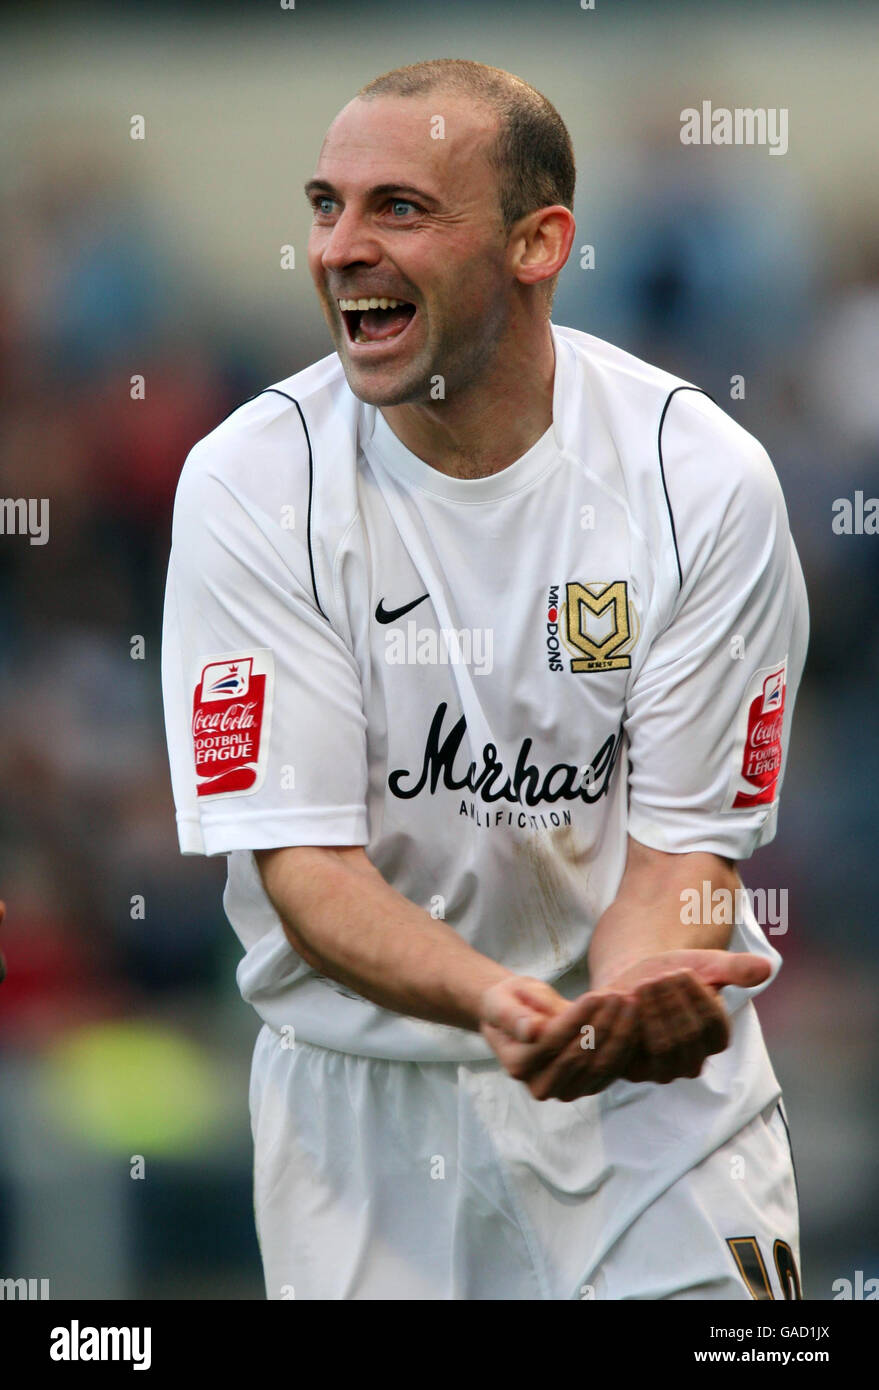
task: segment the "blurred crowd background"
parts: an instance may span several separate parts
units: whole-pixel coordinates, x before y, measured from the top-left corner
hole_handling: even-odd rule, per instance
[[[519,73],[553,100],[572,132],[578,161],[577,246],[595,247],[595,269],[582,270],[577,248],[560,282],[553,319],[608,339],[700,385],[766,445],[781,479],[810,595],[812,634],[776,840],[741,868],[747,886],[787,890],[788,933],[774,937],[786,965],[758,1007],[787,1102],[799,1175],[805,1296],[831,1299],[835,1279],[879,1276],[879,1083],[874,1065],[879,953],[875,906],[879,536],[834,533],[834,499],[879,496],[879,189],[877,185],[879,28],[870,6],[617,4],[341,4],[295,7],[157,5],[77,12],[42,5],[3,12],[0,213],[4,252],[0,267],[0,495],[50,499],[49,543],[0,535],[0,894],[9,906],[2,937],[10,974],[0,993],[0,1277],[50,1278],[52,1298],[262,1298],[263,1291],[252,1220],[247,1078],[258,1018],[236,995],[237,942],[221,911],[225,861],[178,855],[160,701],[160,626],[173,490],[188,448],[250,394],[332,351],[306,268],[309,213],[302,191],[331,118],[365,80],[420,57],[467,56]],[[680,112],[706,99],[716,106],[788,107],[790,151],[681,145]],[[145,399],[131,399],[132,376],[144,377]],[[282,270],[282,246],[293,246],[296,267]],[[145,139],[129,135],[141,115]]]

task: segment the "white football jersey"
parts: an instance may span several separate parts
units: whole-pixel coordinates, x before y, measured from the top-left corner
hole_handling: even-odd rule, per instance
[[[246,951],[237,974],[242,994],[271,1026],[314,1044],[369,1057],[463,1062],[493,1056],[479,1034],[396,1015],[317,975],[294,951],[261,885],[252,850],[295,845],[361,845],[388,882],[491,958],[575,997],[590,985],[586,957],[593,926],[619,890],[629,836],[671,853],[704,850],[741,860],[772,838],[808,632],[805,590],[777,477],[762,446],[697,389],[585,333],[552,324],[556,360],[552,425],[523,457],[490,478],[445,477],[404,447],[377,409],[354,397],[335,353],[250,399],[194,447],[183,469],[175,506],[163,645],[165,715],[181,851],[229,855],[225,910]],[[714,1120],[696,1125],[703,1153],[725,1140],[779,1093],[747,990],[725,990],[736,1019],[732,1045],[674,1091]],[[669,1089],[618,1082],[595,1105],[667,1105]],[[780,962],[748,907],[731,943]]]

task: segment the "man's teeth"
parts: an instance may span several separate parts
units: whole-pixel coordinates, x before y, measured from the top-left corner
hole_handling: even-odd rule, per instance
[[[384,309],[393,308],[403,305],[408,302],[392,298],[373,298],[365,299],[340,299],[338,303],[341,311],[364,311],[379,308]]]

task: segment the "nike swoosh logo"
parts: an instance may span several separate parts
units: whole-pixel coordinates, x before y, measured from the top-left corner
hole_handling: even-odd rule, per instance
[[[388,624],[405,615],[430,596],[426,593],[396,610],[386,610],[383,605],[383,600],[380,599],[375,611],[375,618],[381,624]]]

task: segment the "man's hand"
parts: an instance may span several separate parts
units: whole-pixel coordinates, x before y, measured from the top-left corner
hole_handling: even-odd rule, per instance
[[[697,1077],[707,1056],[724,1050],[730,1040],[728,1018],[718,991],[725,985],[752,987],[763,982],[772,971],[767,959],[748,953],[730,953],[724,950],[681,949],[662,952],[634,964],[603,983],[603,988],[635,992],[641,1028],[641,1046],[623,1078],[634,1082],[651,1081],[663,1085],[679,1077]]]
[[[526,1085],[534,1098],[570,1100],[596,1093],[621,1076],[636,1059],[639,1037],[638,1011],[634,998],[615,991],[593,991],[570,1003],[544,982],[515,976],[491,987],[483,996],[481,1032],[509,1074]]]
[[[730,1038],[726,1011],[716,991],[728,984],[750,987],[765,981],[771,969],[769,962],[755,955],[717,950],[684,949],[661,952],[628,967],[598,988],[569,1003],[546,983],[519,977],[503,980],[483,995],[481,1031],[510,1075],[524,1083],[535,1098],[569,1100],[597,1093],[617,1079],[664,1084],[679,1078],[698,1076],[707,1057],[726,1048]]]

